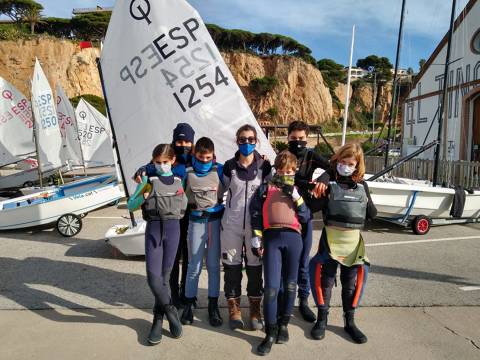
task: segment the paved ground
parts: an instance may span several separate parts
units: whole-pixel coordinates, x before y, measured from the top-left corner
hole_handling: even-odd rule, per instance
[[[114,256],[111,248],[102,240],[106,229],[113,224],[126,223],[124,210],[107,208],[88,215],[81,233],[74,239],[64,239],[50,229],[4,232],[0,234],[0,359],[139,358],[197,358],[222,358],[228,354],[235,358],[253,357],[252,350],[262,336],[261,332],[230,332],[225,326],[217,332],[205,324],[206,273],[202,274],[197,315],[200,320],[186,330],[182,341],[166,337],[162,345],[154,348],[145,347],[144,339],[149,327],[152,297],[146,284],[143,258],[129,259]],[[448,359],[452,358],[471,359],[480,357],[480,225],[438,227],[422,238],[408,231],[376,222],[365,235],[372,267],[363,307],[358,313],[359,322],[369,336],[369,342],[361,346],[350,343],[343,335],[340,309],[334,308],[328,337],[322,343],[311,340],[308,335],[310,326],[297,319],[293,320],[291,344],[274,347],[273,356],[280,358],[304,357],[323,358],[360,356],[377,359]],[[334,304],[339,306],[339,289],[334,290]],[[314,238],[317,245],[320,232],[316,230]],[[221,312],[226,319],[226,308]]]

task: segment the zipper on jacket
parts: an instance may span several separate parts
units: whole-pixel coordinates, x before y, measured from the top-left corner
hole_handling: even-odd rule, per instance
[[[248,179],[246,182],[245,190],[245,194],[244,211],[243,226],[243,230],[245,230],[246,224],[246,213],[247,203],[248,185]]]

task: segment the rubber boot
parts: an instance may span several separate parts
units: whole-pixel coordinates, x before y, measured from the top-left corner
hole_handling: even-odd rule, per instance
[[[349,334],[353,341],[359,344],[362,344],[367,342],[367,337],[359,330],[355,324],[354,319],[354,310],[352,310],[344,313],[344,318],[345,324],[344,328],[347,333]]]
[[[288,342],[289,340],[288,325],[290,320],[290,316],[286,315],[284,315],[279,321],[278,328],[278,332],[276,342],[278,344],[284,344]]]
[[[229,325],[232,330],[239,329],[243,329],[244,325],[244,324],[242,320],[240,306],[240,297],[236,297],[238,298],[233,298],[227,299],[228,303],[229,317]]]
[[[311,335],[313,339],[317,340],[321,340],[325,337],[325,333],[327,325],[328,319],[328,309],[320,309],[319,307],[318,312],[317,320],[311,331]]]
[[[305,321],[312,323],[316,321],[316,319],[315,315],[308,305],[308,298],[299,298],[299,311]]]
[[[148,343],[152,345],[156,345],[160,343],[162,338],[162,331],[164,314],[163,311],[157,310],[155,310],[151,329],[147,339]]]
[[[272,325],[266,325],[266,335],[264,339],[261,343],[257,348],[257,351],[258,355],[264,356],[268,354],[270,352],[273,345],[276,339],[277,334],[278,330],[278,326],[276,324]]]
[[[259,330],[263,329],[263,323],[261,313],[261,303],[262,297],[249,297],[250,311],[250,325],[252,330]]]
[[[184,325],[191,325],[193,322],[193,309],[195,301],[195,298],[186,298],[186,302],[181,316],[181,323]]]
[[[182,328],[182,324],[179,318],[178,312],[176,307],[172,304],[165,306],[165,314],[169,323],[169,328],[171,335],[175,338],[179,338],[181,337],[183,332]]]
[[[223,324],[223,320],[221,317],[218,306],[218,297],[209,297],[208,305],[208,309],[209,321],[210,325],[214,327],[218,327],[222,325]]]

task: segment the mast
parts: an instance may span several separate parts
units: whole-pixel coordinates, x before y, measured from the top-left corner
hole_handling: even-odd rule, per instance
[[[447,50],[446,57],[444,72],[443,83],[443,96],[442,101],[440,105],[438,125],[437,145],[435,149],[435,160],[433,178],[433,185],[434,187],[438,185],[438,175],[441,146],[442,135],[443,119],[444,113],[446,109],[447,96],[448,92],[448,75],[451,52],[451,46],[453,34],[453,29],[454,25],[456,4],[456,0],[452,0],[452,6],[450,24],[448,36]]]
[[[107,117],[109,121],[111,129],[112,134],[113,146],[117,159],[117,163],[123,182],[125,194],[128,199],[130,196],[128,188],[126,183],[126,179],[123,168],[121,163],[119,150],[118,148],[116,136],[109,107],[108,100],[106,93],[103,74],[101,64],[100,58],[97,58],[97,66],[99,73],[102,88],[102,92],[103,92],[106,105]],[[130,218],[132,227],[136,227],[137,225],[134,214],[133,212],[129,211]]]
[[[404,16],[405,10],[406,0],[402,0],[402,5],[400,23],[397,44],[395,66],[393,82],[393,88],[392,101],[390,107],[388,123],[387,138],[385,153],[385,167],[389,166],[388,165],[388,159],[389,155],[390,145],[392,141],[391,136],[391,130],[393,115],[395,108],[397,93],[396,89],[398,68],[399,64],[401,47],[402,36],[403,32]]]
[[[37,135],[37,129],[38,123],[35,117],[35,115],[33,109],[33,105],[32,107],[32,117],[34,126],[33,129],[33,136],[35,145],[37,161],[37,169],[39,177],[39,181],[40,187],[43,187],[43,182],[42,178],[43,178],[41,166],[41,162],[39,154],[39,149]],[[32,105],[34,100],[32,96]]]
[[[79,143],[81,157],[84,173],[85,176],[87,176],[86,166],[85,163],[81,139],[79,136],[78,125],[76,114],[75,110],[74,113],[74,125],[77,136]]]
[[[355,34],[355,25],[353,25],[352,30],[352,36],[350,53],[349,64],[348,74],[347,81],[347,87],[345,105],[343,124],[342,135],[342,146],[345,145],[346,139],[346,134],[348,118],[349,107],[350,87],[351,77],[351,73],[353,57],[354,44]]]

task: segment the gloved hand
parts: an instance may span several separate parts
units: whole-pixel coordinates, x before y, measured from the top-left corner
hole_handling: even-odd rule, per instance
[[[292,194],[294,190],[294,186],[292,185],[282,184],[282,188],[281,186],[282,191],[285,195],[292,196]]]
[[[297,188],[295,187],[294,187],[292,192],[291,195],[292,198],[294,202],[298,201],[301,197],[301,195],[299,193]]]
[[[252,238],[251,239],[251,246],[252,253],[256,256],[260,258],[262,258],[263,254],[263,248],[261,239],[258,237],[254,237]]]

